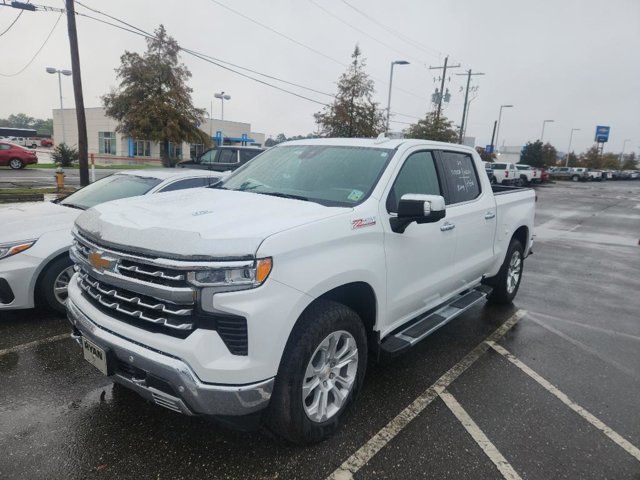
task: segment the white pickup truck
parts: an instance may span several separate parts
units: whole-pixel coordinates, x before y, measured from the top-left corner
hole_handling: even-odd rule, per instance
[[[523,185],[528,185],[532,183],[540,183],[540,179],[541,173],[538,168],[523,164],[516,164],[516,167],[520,176]]]
[[[227,421],[261,421],[284,438],[300,443],[319,441],[334,432],[346,407],[355,399],[363,381],[368,358],[401,353],[483,299],[499,303],[511,303],[520,285],[524,259],[531,250],[535,203],[533,190],[491,185],[476,151],[460,145],[418,140],[382,139],[317,139],[283,143],[264,152],[213,187],[105,203],[88,210],[77,219],[71,252],[77,271],[69,285],[68,316],[85,358],[104,374],[156,404],[184,414],[212,415]]]

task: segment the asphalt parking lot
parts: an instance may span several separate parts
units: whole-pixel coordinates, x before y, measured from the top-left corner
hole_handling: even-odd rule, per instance
[[[0,312],[0,478],[240,478],[263,479],[385,478],[558,479],[640,479],[640,182],[624,181],[582,184],[562,183],[538,188],[535,252],[525,263],[524,279],[514,306],[502,308],[479,305],[436,332],[410,352],[384,364],[370,364],[360,400],[338,435],[323,443],[306,448],[288,445],[262,432],[240,433],[203,418],[185,417],[147,403],[134,394],[116,387],[83,359],[80,349],[68,336],[67,321],[42,311]]]
[[[20,170],[12,170],[7,167],[0,167],[0,188],[23,187],[50,187],[56,185],[55,174],[55,169],[51,168],[41,168],[37,169],[27,167]],[[76,187],[80,185],[79,172],[78,168],[64,168],[65,178],[65,184]],[[95,169],[96,180],[112,174],[116,171],[107,169]]]

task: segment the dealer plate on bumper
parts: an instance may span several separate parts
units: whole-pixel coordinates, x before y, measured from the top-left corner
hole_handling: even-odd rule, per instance
[[[86,360],[94,366],[105,375],[109,375],[108,366],[108,357],[107,359],[108,352],[98,346],[85,338],[82,338],[82,344],[83,352],[85,360]]]

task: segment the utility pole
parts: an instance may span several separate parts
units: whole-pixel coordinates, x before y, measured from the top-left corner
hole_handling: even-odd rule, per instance
[[[497,121],[498,120],[494,121],[492,134],[491,139],[491,152],[493,155],[494,149],[494,143],[497,125]]]
[[[442,69],[443,70],[440,89],[437,109],[436,114],[436,121],[439,120],[441,112],[442,106],[442,102],[444,94],[444,86],[446,77],[447,69],[458,68],[462,65],[459,64],[455,65],[448,65],[448,56],[446,56],[444,62],[444,66],[431,67],[430,65],[429,69],[432,70]]]
[[[77,33],[75,15],[74,0],[65,0],[72,67],[72,74],[77,121],[80,185],[85,186],[89,184],[88,155],[88,151],[86,121],[81,78]]]
[[[463,109],[462,119],[460,127],[460,131],[459,142],[461,145],[463,142],[463,137],[465,128],[465,124],[467,112],[468,98],[471,77],[474,75],[486,75],[480,72],[473,73],[471,69],[468,69],[466,74],[455,74],[459,76],[466,75],[467,79]],[[446,65],[446,59],[445,61],[445,67]]]

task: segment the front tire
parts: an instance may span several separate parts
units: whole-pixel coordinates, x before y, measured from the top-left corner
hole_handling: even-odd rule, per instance
[[[524,251],[523,247],[519,240],[513,238],[510,244],[504,261],[497,275],[487,280],[486,283],[494,288],[487,298],[489,302],[499,304],[508,304],[512,302],[518,291],[521,281],[523,269]]]
[[[578,182],[580,180],[579,176],[575,175],[571,177],[572,181],[574,182]]]
[[[12,158],[14,159],[10,159],[9,164],[10,168],[16,170],[18,170],[24,167],[24,165],[21,159],[17,158]]]
[[[67,290],[70,279],[74,272],[73,267],[73,263],[67,254],[51,262],[45,269],[38,286],[38,290],[39,298],[46,307],[63,314],[66,312],[66,308],[65,303],[68,295]]]
[[[365,375],[367,360],[367,336],[360,317],[349,307],[332,301],[320,300],[306,310],[294,328],[284,352],[265,420],[269,428],[278,435],[296,444],[308,444],[321,441],[332,435],[339,427],[341,419],[359,392]]]

